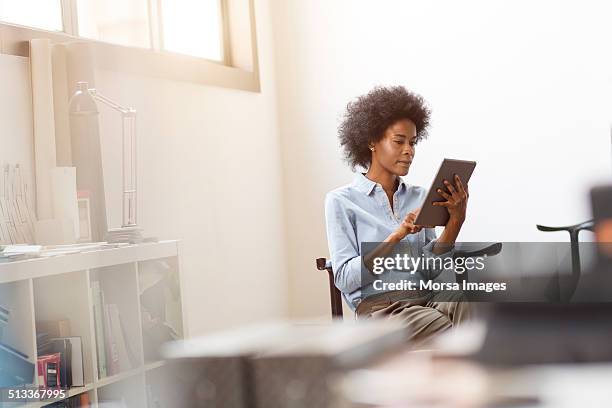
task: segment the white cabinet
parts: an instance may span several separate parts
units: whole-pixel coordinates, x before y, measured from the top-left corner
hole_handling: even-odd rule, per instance
[[[79,336],[82,342],[85,387],[71,387],[69,395],[88,393],[92,407],[104,402],[119,401],[130,407],[147,407],[147,400],[157,401],[164,396],[155,395],[154,373],[163,369],[164,363],[159,357],[158,345],[172,338],[184,338],[186,331],[182,308],[180,267],[180,241],[164,241],[74,254],[4,263],[0,263],[0,304],[10,309],[10,320],[4,330],[2,342],[27,355],[34,364],[37,358],[37,329],[40,334],[43,322],[68,321],[70,336]],[[104,322],[97,327],[95,303],[101,304]],[[28,407],[44,406],[43,402],[27,403]],[[101,351],[113,357],[100,359]],[[96,295],[92,288],[98,288],[102,295]],[[36,374],[31,383],[37,385]]]

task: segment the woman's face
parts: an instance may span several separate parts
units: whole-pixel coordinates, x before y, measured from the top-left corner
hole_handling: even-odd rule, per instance
[[[372,152],[372,165],[380,166],[387,171],[398,176],[406,176],[415,154],[415,149],[417,132],[415,124],[410,119],[401,119],[387,128],[382,139],[369,147],[374,148]]]

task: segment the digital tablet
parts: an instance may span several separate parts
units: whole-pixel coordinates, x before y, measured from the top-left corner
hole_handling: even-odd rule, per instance
[[[427,195],[420,212],[414,223],[415,225],[430,226],[445,226],[449,218],[449,214],[446,207],[438,206],[433,206],[432,202],[442,202],[446,200],[437,192],[437,188],[449,193],[442,181],[447,180],[455,186],[454,174],[456,174],[460,177],[464,187],[467,187],[468,182],[476,165],[475,161],[469,161],[450,159],[445,158],[442,163]]]

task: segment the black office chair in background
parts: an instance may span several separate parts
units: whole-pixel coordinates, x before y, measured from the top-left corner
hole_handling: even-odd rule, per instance
[[[540,225],[536,225],[537,229],[544,232],[568,231],[570,238],[571,262],[572,263],[571,274],[567,286],[561,284],[559,275],[555,276],[554,284],[557,286],[554,290],[558,297],[551,300],[566,301],[570,300],[576,289],[581,273],[581,265],[579,247],[579,233],[584,230],[593,231],[594,227],[594,220],[590,220],[570,226],[554,227]]]
[[[328,274],[330,296],[331,312],[332,318],[341,319],[343,318],[342,296],[340,290],[334,285],[334,275],[331,260],[324,258],[316,258],[316,266],[318,270],[326,270]],[[465,258],[485,256],[494,256],[501,252],[502,243],[494,243],[479,249],[473,250],[459,250],[455,251],[453,257],[456,258]],[[467,271],[462,274],[456,274],[456,280],[460,283],[468,280],[468,274]]]

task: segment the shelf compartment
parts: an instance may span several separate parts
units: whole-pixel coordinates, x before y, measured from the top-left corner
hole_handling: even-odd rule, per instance
[[[183,338],[183,328],[182,309],[177,257],[167,257],[161,259],[138,262],[138,271],[141,314],[145,363],[154,362],[160,360],[159,348],[165,342]]]
[[[144,383],[144,377],[141,372],[135,375],[121,378],[121,379],[97,388],[97,399],[99,406],[111,406],[137,408],[146,408],[146,399]]]
[[[142,355],[142,341],[140,327],[137,281],[135,263],[123,264],[90,270],[90,283],[92,290],[92,297],[96,343],[97,352],[103,346],[104,359],[98,359],[98,377],[112,376],[141,367],[143,362]],[[100,329],[102,334],[97,334]],[[99,344],[103,340],[103,345]]]
[[[81,337],[84,383],[93,383],[93,346],[91,314],[89,313],[90,305],[88,277],[86,270],[61,274],[33,279],[35,319],[36,329],[38,334],[45,332],[50,337],[62,335]],[[60,333],[60,329],[56,331],[49,327],[55,325],[48,322],[69,321],[69,333]]]
[[[31,280],[24,280],[15,282],[0,284],[0,305],[8,310],[8,321],[4,324],[0,325],[0,341],[10,347],[26,355],[28,360],[34,364],[36,360],[36,350],[34,320],[33,301],[32,284]],[[36,374],[34,369],[34,374],[31,379],[30,383],[34,384]]]
[[[198,379],[191,376],[194,374],[188,370],[178,369],[174,364],[165,364],[145,372],[145,390],[147,401],[149,407],[164,408],[172,408],[196,406],[206,406],[206,404],[202,405],[193,399],[194,384]],[[202,384],[201,390],[206,391],[208,384]]]

